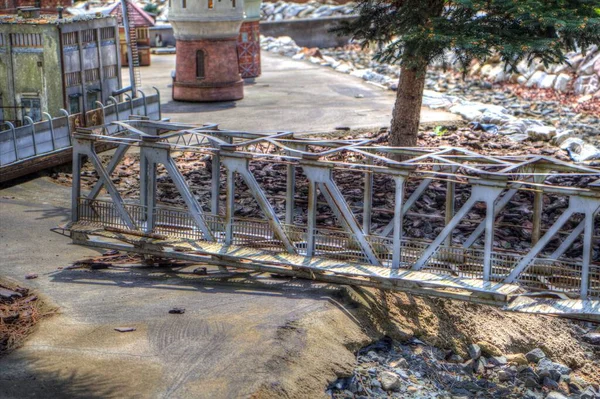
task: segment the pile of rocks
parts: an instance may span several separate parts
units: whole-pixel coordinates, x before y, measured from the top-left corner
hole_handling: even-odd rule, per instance
[[[541,349],[537,348],[526,354],[503,355],[497,347],[487,342],[480,342],[466,347],[469,359],[465,360],[460,354],[430,346],[415,338],[408,342],[400,343],[385,339],[360,350],[357,356],[358,363],[351,376],[337,380],[329,388],[327,392],[332,398],[357,398],[378,397],[407,398],[465,398],[482,397],[491,398],[568,399],[594,399],[600,396],[599,386],[590,384],[573,374],[571,369],[565,365],[551,361]]]
[[[556,100],[540,101],[536,99],[526,100],[516,94],[509,88],[500,89],[480,79],[468,78],[464,80],[454,72],[443,72],[433,68],[427,73],[426,86],[423,102],[425,106],[437,109],[444,109],[460,115],[467,121],[488,125],[490,130],[519,142],[526,140],[536,141],[541,140],[550,141],[568,151],[575,162],[583,162],[600,158],[600,116],[576,111],[571,107]],[[260,42],[263,50],[274,52],[299,60],[306,60],[312,63],[332,68],[337,71],[361,78],[371,84],[396,91],[400,69],[397,65],[378,63],[372,59],[373,52],[354,45],[335,49],[316,49],[300,48],[290,37],[268,38],[263,37]]]
[[[491,57],[483,63],[474,62],[469,69],[469,76],[481,76],[493,82],[510,81],[528,87],[537,87],[543,89],[554,89],[561,92],[572,92],[585,98],[600,97],[600,50],[597,46],[593,46],[584,54],[577,52],[571,52],[566,55],[567,63],[562,65],[550,65],[546,67],[537,60],[530,64],[524,60],[517,65],[517,71],[513,72],[505,70],[504,66],[499,57]]]
[[[349,3],[342,5],[333,4],[331,5],[316,1],[311,1],[307,3],[290,3],[282,1],[274,3],[261,3],[261,19],[265,21],[277,21],[293,19],[314,18],[339,17],[354,14],[354,3]]]

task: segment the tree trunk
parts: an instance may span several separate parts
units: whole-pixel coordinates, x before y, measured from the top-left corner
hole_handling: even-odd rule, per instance
[[[424,86],[425,82],[426,64],[422,62],[422,66],[414,68],[402,67],[399,79],[396,102],[395,104],[389,137],[389,145],[397,147],[416,147],[418,131]]]

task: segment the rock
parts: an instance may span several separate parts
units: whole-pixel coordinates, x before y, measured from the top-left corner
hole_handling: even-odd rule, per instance
[[[498,378],[500,382],[506,382],[511,381],[514,377],[515,376],[514,373],[513,373],[508,370],[502,370],[498,372]]]
[[[556,136],[552,139],[552,141],[555,145],[559,146],[567,139],[574,136],[574,131],[572,130],[563,130],[565,131],[561,131],[557,132]]]
[[[402,358],[401,358],[397,360],[390,363],[389,362],[390,367],[395,368],[409,368],[409,365],[406,359]]]
[[[25,279],[34,279],[38,278],[38,275],[34,273],[29,273],[25,275]]]
[[[556,134],[556,128],[552,126],[531,126],[526,130],[526,134],[533,140],[539,140],[548,141],[553,138]]]
[[[579,399],[596,399],[600,396],[600,392],[596,391],[592,386],[589,386],[581,393]]]
[[[556,381],[558,381],[561,375],[566,375],[570,374],[571,370],[570,368],[562,364],[553,362],[547,358],[543,358],[538,362],[537,369],[538,373],[545,372],[549,372],[549,377]]]
[[[467,346],[467,351],[471,359],[475,360],[479,358],[481,355],[481,349],[479,345],[475,344],[471,344]]]
[[[381,383],[381,387],[386,391],[398,391],[401,386],[401,380],[398,376],[391,372],[385,371],[380,374],[379,378]]]
[[[591,332],[581,336],[584,341],[594,345],[600,345],[600,332]]]
[[[480,341],[476,343],[481,349],[481,351],[484,355],[489,356],[501,356],[502,354],[501,350],[493,344],[486,341]]]
[[[470,121],[475,120],[479,120],[483,114],[479,109],[479,106],[467,105],[455,105],[448,110],[453,113],[458,114],[466,120]]]
[[[542,82],[546,77],[547,75],[545,72],[541,71],[536,71],[528,80],[525,86],[528,87],[539,87]]]
[[[542,359],[546,357],[545,353],[539,348],[536,348],[529,352],[525,355],[527,359],[530,363],[534,363],[536,364]]]
[[[473,366],[473,371],[477,374],[483,374],[485,370],[485,366],[487,365],[487,362],[485,358],[483,357],[479,357],[478,359],[474,361]]]
[[[508,362],[505,356],[493,356],[489,358],[489,362],[495,366],[503,366],[507,364]]]
[[[517,354],[510,354],[506,355],[507,361],[510,363],[514,363],[518,365],[527,365],[528,363],[527,359],[524,354],[519,353]]]
[[[544,376],[542,385],[546,388],[553,390],[559,389],[559,387],[558,383],[550,378]]]
[[[525,76],[521,75],[517,77],[517,83],[520,85],[525,85],[528,79]]]
[[[544,397],[542,393],[533,391],[529,389],[524,393],[523,398],[524,399],[543,399],[543,397]]]
[[[538,381],[533,377],[529,376],[525,378],[524,385],[526,388],[536,389],[540,387]]]
[[[558,91],[564,92],[568,91],[569,87],[569,83],[571,82],[572,78],[571,76],[563,73],[562,73],[557,76],[557,77],[554,83],[554,89]]]
[[[585,61],[579,68],[577,72],[581,75],[590,75],[594,74],[595,71],[594,71],[596,63],[600,61],[600,53],[599,53],[594,56],[594,57],[590,59]]]
[[[547,394],[546,399],[568,399],[568,397],[557,391],[553,391]]]
[[[595,159],[600,159],[600,150],[594,146],[590,144],[586,143],[582,140],[578,138],[573,137],[565,140],[560,146],[561,149],[566,150],[573,161],[578,162],[582,162]]]
[[[461,356],[457,354],[453,354],[449,357],[448,357],[447,361],[451,363],[462,363],[464,362],[464,358]]]
[[[557,78],[557,76],[552,74],[549,74],[544,77],[538,85],[539,88],[544,89],[549,89],[554,87],[555,82]]]

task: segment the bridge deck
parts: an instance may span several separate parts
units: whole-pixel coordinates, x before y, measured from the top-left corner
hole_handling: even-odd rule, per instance
[[[423,294],[491,305],[502,306],[504,310],[539,314],[553,315],[595,321],[600,321],[600,300],[563,299],[523,296],[524,290],[520,285],[485,281],[478,279],[448,276],[424,271],[413,271],[405,269],[394,270],[389,268],[354,262],[341,261],[320,257],[310,257],[290,254],[285,252],[275,253],[256,248],[164,236],[154,234],[148,235],[134,231],[122,231],[95,223],[84,222],[66,224],[62,229],[70,232],[76,243],[107,248],[121,249],[139,253],[158,254],[163,257],[211,263],[224,266],[271,272],[279,272],[317,280],[355,285],[389,289],[417,294]]]

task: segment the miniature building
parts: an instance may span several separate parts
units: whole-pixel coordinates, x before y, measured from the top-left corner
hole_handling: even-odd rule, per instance
[[[117,40],[117,22],[115,18],[106,16],[81,18],[77,17],[61,18],[57,15],[39,15],[39,10],[33,9],[26,17],[10,16],[0,16],[0,122],[10,121],[20,126],[27,115],[35,121],[41,121],[44,111],[53,116],[60,116],[60,109],[65,109],[71,114],[78,114],[97,108],[96,101],[106,102],[113,92],[121,87],[119,50]]]
[[[0,0],[0,14],[15,14],[18,8],[27,7],[33,7],[41,9],[42,12],[55,12],[58,7],[61,6],[65,8],[73,6],[73,0]]]
[[[149,28],[155,25],[154,20],[142,9],[132,1],[127,1],[131,33],[132,31],[131,39],[136,41],[140,66],[148,66],[151,64],[150,53],[150,41]],[[121,54],[122,66],[128,66],[128,62],[126,40],[125,32],[122,21],[122,9],[120,1],[110,6],[109,14],[117,17],[119,24],[119,30],[121,49]]]
[[[261,0],[244,0],[244,8],[245,18],[240,30],[237,46],[240,73],[243,78],[251,78],[258,77],[261,73],[260,50],[260,30],[259,28]]]
[[[176,42],[177,63],[173,84],[173,99],[185,101],[197,101],[201,102],[235,100],[243,98],[243,81],[240,76],[237,55],[237,40],[243,19],[243,0],[169,0],[169,19],[173,26]]]

